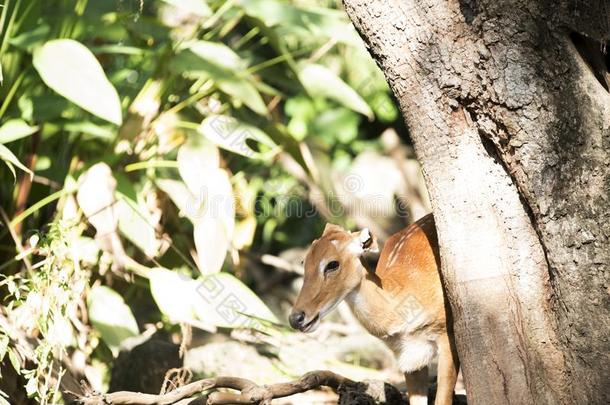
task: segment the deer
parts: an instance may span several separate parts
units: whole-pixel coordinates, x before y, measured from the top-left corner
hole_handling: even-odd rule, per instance
[[[455,346],[450,309],[444,295],[440,277],[440,255],[433,214],[428,215],[389,237],[385,243],[375,270],[371,269],[363,255],[367,252],[379,252],[377,240],[366,227],[358,232],[350,232],[337,225],[327,224],[320,238],[313,241],[305,256],[303,284],[289,317],[290,327],[309,334],[317,329],[322,319],[345,300],[357,319],[369,333],[381,339],[394,353],[400,369],[404,374],[410,405],[427,404],[428,382],[428,366],[438,355],[437,390],[434,405],[448,405],[452,403],[459,367],[459,361]]]

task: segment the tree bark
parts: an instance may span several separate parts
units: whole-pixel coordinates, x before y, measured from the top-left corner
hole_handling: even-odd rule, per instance
[[[452,309],[458,350],[462,364],[469,404],[610,404],[610,251],[608,245],[610,234],[610,106],[608,58],[603,49],[610,36],[610,3],[606,0],[585,1],[512,0],[345,0],[346,10],[387,79],[399,103],[423,169],[431,199],[441,246],[443,283]]]

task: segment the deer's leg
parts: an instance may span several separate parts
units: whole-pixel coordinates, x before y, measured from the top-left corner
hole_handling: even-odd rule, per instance
[[[438,362],[437,385],[436,397],[434,404],[437,405],[450,405],[452,404],[455,385],[457,380],[459,368],[459,362],[453,339],[446,334],[440,337],[438,342],[439,358]]]
[[[427,405],[428,379],[428,366],[416,371],[404,373],[410,405]]]

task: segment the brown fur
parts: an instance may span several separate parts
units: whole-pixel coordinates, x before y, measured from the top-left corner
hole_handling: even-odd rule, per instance
[[[434,352],[439,353],[438,391],[435,405],[450,405],[457,376],[458,363],[446,305],[440,280],[438,243],[432,215],[428,215],[389,238],[385,244],[375,271],[369,270],[361,258],[362,253],[376,247],[376,243],[367,231],[350,233],[335,225],[327,225],[321,238],[313,242],[305,260],[304,284],[293,310],[304,313],[304,331],[314,330],[320,319],[336,306],[341,300],[346,299],[358,319],[370,333],[380,338],[394,351],[403,370],[413,404],[416,400],[423,403],[427,385],[425,368]],[[337,260],[340,264],[338,270],[325,273],[324,268],[329,262]]]

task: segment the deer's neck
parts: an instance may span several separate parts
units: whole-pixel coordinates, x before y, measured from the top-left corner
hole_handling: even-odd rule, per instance
[[[392,294],[381,287],[381,283],[378,277],[372,272],[365,270],[365,274],[359,286],[354,289],[346,298],[347,302],[355,316],[371,334],[382,338],[393,334],[394,329],[400,328],[402,323],[399,317],[395,312],[396,302],[395,298]]]

